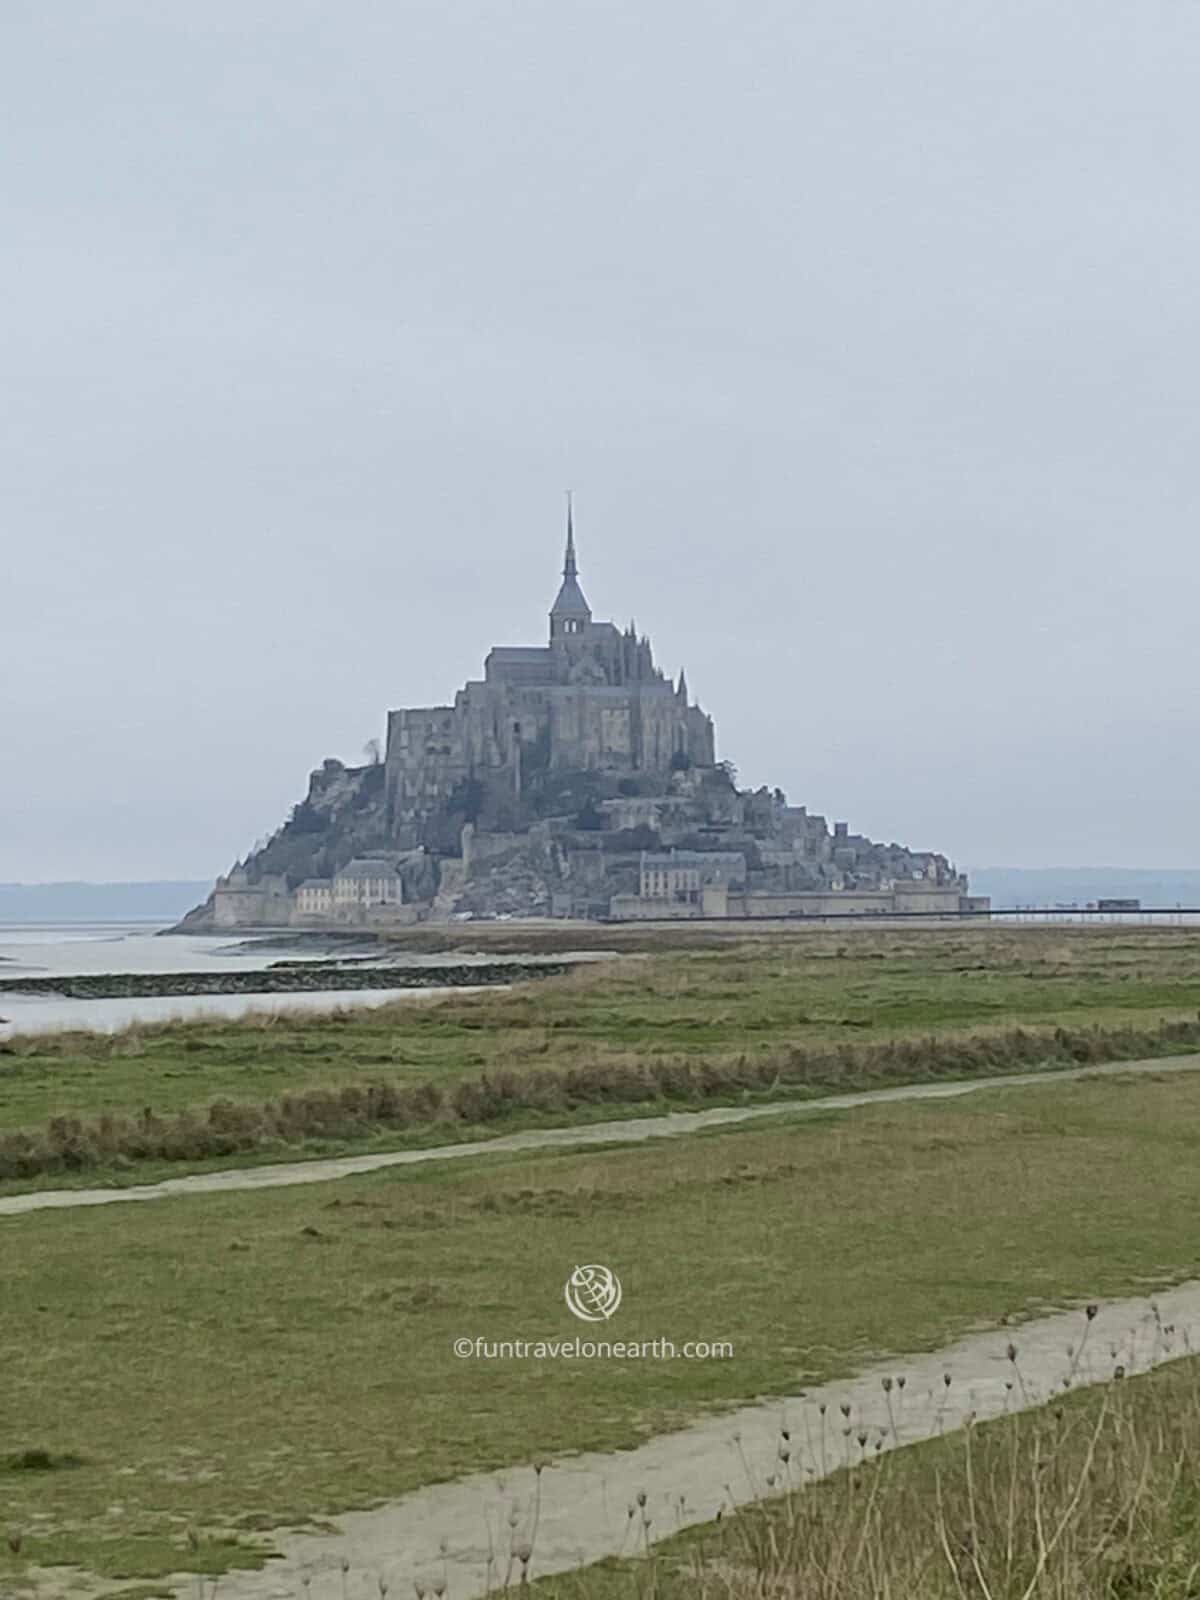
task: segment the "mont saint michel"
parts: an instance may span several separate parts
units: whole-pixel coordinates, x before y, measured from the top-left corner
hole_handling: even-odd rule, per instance
[[[714,721],[692,697],[684,671],[673,682],[656,663],[650,638],[594,616],[581,584],[572,513],[569,505],[562,573],[542,645],[497,645],[449,704],[392,709],[381,759],[354,768],[329,758],[310,777],[308,793],[269,841],[219,878],[209,899],[186,919],[189,927],[374,926],[495,916],[619,919],[864,916],[920,912],[950,914],[987,909],[944,855],[871,840],[789,801],[780,788],[738,789],[733,764],[718,758]]]

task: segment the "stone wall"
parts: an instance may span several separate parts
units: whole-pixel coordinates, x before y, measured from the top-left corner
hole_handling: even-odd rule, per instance
[[[729,895],[728,915],[756,918],[893,915],[898,912],[922,912],[958,915],[961,897],[956,890],[917,896],[899,894],[890,889],[836,890],[826,893],[748,893],[743,896]]]
[[[614,894],[609,913],[615,920],[671,920],[727,917],[761,919],[892,916],[901,913],[955,916],[966,910],[985,915],[991,906],[986,897],[966,896],[956,890],[931,888],[830,891],[825,893],[737,892],[715,885],[704,890],[700,904],[647,898],[634,894]]]
[[[405,817],[432,810],[447,799],[458,782],[466,777],[470,763],[467,749],[465,720],[459,707],[446,705],[395,710],[389,713],[386,754],[388,805],[394,815]]]
[[[213,925],[218,928],[231,928],[260,926],[283,927],[289,925],[292,909],[286,878],[278,875],[268,875],[251,884],[245,872],[239,869],[223,880],[218,880],[213,896]]]
[[[389,713],[386,761],[387,807],[396,839],[407,824],[418,826],[474,781],[493,802],[503,796],[519,808],[527,774],[541,770],[619,774],[652,773],[664,779],[681,757],[696,764],[711,763],[713,743],[712,722],[695,707],[687,708],[667,682],[627,685],[528,685],[503,681],[468,683],[451,705],[399,709]]]

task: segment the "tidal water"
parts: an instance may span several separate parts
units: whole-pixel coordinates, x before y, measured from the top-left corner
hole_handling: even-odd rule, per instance
[[[300,950],[282,947],[269,939],[238,934],[158,936],[157,928],[144,924],[105,924],[36,927],[0,924],[0,977],[9,978],[129,972],[261,971],[277,960],[319,960],[329,953],[318,945]],[[0,1037],[60,1029],[116,1030],[137,1022],[158,1022],[207,1016],[236,1017],[252,1013],[315,1012],[378,1006],[404,996],[423,997],[448,991],[423,988],[277,994],[253,994],[97,999],[74,999],[44,994],[0,993]],[[444,963],[446,957],[404,953],[403,964],[417,967]],[[456,955],[453,959],[466,965],[479,958]]]

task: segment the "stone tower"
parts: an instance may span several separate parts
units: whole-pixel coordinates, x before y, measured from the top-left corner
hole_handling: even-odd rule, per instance
[[[566,547],[561,587],[550,612],[550,642],[552,647],[585,634],[592,620],[592,612],[578,583],[571,498],[568,494]]]

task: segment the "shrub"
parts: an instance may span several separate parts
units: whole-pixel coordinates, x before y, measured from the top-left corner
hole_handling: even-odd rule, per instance
[[[445,1122],[470,1126],[495,1123],[520,1112],[569,1112],[587,1107],[682,1104],[896,1083],[995,1075],[1034,1066],[1088,1064],[1173,1054],[1200,1045],[1200,1020],[1163,1022],[1154,1030],[1057,1028],[1047,1035],[1016,1028],[1000,1034],[900,1040],[810,1048],[791,1046],[763,1055],[707,1059],[593,1059],[564,1070],[494,1070],[456,1084],[449,1093],[434,1081],[405,1086],[393,1080],[292,1093],[257,1105],[218,1098],[206,1108],[160,1117],[149,1107],[128,1118],[104,1113],[91,1122],[60,1115],[40,1130],[17,1130],[0,1135],[0,1180],[25,1180],[58,1172],[163,1160],[189,1162],[253,1152],[279,1145],[299,1147],[308,1139],[356,1138],[375,1130],[400,1130]]]

